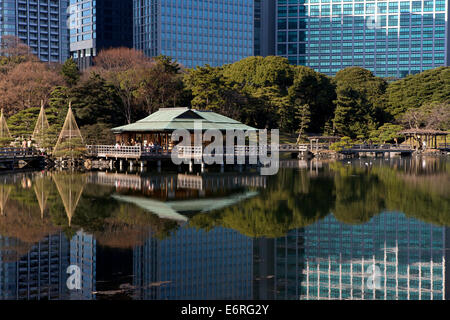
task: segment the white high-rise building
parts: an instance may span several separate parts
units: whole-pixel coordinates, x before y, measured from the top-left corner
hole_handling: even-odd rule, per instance
[[[48,62],[64,62],[69,56],[69,43],[67,23],[68,16],[67,9],[69,0],[2,0],[0,3],[0,42],[3,36],[11,35],[17,37],[30,47],[32,51],[41,61]]]

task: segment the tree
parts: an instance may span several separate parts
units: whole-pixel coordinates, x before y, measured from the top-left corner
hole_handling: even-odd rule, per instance
[[[86,151],[86,146],[78,126],[70,104],[69,105],[66,118],[57,142],[53,151],[53,156],[68,159],[74,159],[82,157]]]
[[[342,86],[349,86],[360,95],[360,96],[365,102],[364,110],[373,123],[383,123],[391,120],[389,114],[386,110],[386,104],[385,93],[388,85],[386,81],[382,78],[374,76],[370,71],[360,67],[350,67],[341,70],[337,73],[333,80],[337,87]]]
[[[18,38],[14,36],[10,35],[3,35],[0,44],[0,74],[5,74],[7,73],[18,64],[29,61],[37,62],[38,60],[36,56],[32,55],[31,49]]]
[[[345,84],[337,87],[337,95],[335,115],[333,121],[334,127],[337,133],[343,135],[355,138],[360,135],[367,137],[369,132],[374,125],[373,121],[370,115],[369,106],[366,99],[366,96],[362,93],[356,90],[351,85]]]
[[[0,79],[0,105],[4,106],[6,111],[9,113],[17,112],[24,109],[39,105],[42,99],[47,104],[51,92],[54,87],[63,83],[62,77],[54,71],[50,70],[48,66],[40,62],[27,61],[19,64]]]
[[[309,105],[307,104],[300,105],[300,100],[298,100],[297,103],[297,108],[296,117],[299,123],[298,133],[297,144],[299,144],[302,137],[303,137],[304,133],[308,128],[309,124],[311,120],[311,114]]]
[[[293,85],[288,88],[290,100],[296,104],[307,105],[309,106],[311,122],[310,120],[309,131],[319,133],[324,132],[326,123],[332,120],[335,107],[333,102],[336,98],[335,87],[330,78],[307,67],[301,66],[296,66]]]
[[[126,48],[115,48],[101,51],[98,56],[94,59],[94,66],[90,71],[98,74],[109,83],[115,87],[122,101],[122,113],[128,123],[131,123],[139,113],[140,106],[136,94],[145,78],[146,71],[152,67],[154,63],[150,58],[146,57],[142,51]]]
[[[399,116],[399,121],[403,124],[408,128],[413,129],[418,129],[422,128],[438,130],[450,130],[450,103],[436,103],[425,104],[418,108],[412,108],[408,109],[405,113]]]
[[[397,145],[398,143],[398,139],[402,137],[402,135],[398,132],[402,131],[403,127],[400,125],[398,125],[390,123],[386,123],[382,125],[382,126],[375,130],[371,131],[370,136],[371,140],[378,143],[383,143],[383,144],[390,141],[394,141]]]
[[[8,119],[8,124],[11,132],[13,136],[22,138],[23,139],[27,139],[31,138],[35,124],[39,114],[40,108],[38,107],[30,107],[19,112],[15,114]]]
[[[425,104],[436,102],[446,102],[450,101],[450,67],[438,67],[415,75],[411,75],[403,79],[394,82],[389,85],[386,92],[386,95],[389,113],[396,118],[400,118],[403,113],[410,109],[419,107]]]
[[[80,73],[77,65],[71,56],[70,58],[66,60],[61,69],[61,74],[64,78],[66,82],[69,86],[73,86],[77,83],[80,78]]]
[[[184,86],[182,77],[181,68],[177,63],[172,61],[168,56],[159,56],[155,58],[155,64],[145,72],[142,80],[135,94],[139,102],[141,102],[144,106],[144,111],[148,114],[152,113],[160,108],[175,107],[179,105],[187,104],[186,101],[186,94],[184,90]]]
[[[97,74],[91,74],[90,78],[81,80],[79,84],[68,91],[68,97],[72,104],[73,110],[76,115],[80,127],[102,123],[112,128],[112,127],[121,125],[125,122],[125,118],[122,112],[122,102],[121,98],[118,94],[116,88],[110,84],[104,79]],[[65,99],[60,102],[64,103]]]

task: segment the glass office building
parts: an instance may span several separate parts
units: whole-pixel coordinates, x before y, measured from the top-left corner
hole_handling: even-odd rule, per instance
[[[148,56],[167,55],[172,57],[186,67],[191,67],[208,64],[212,66],[218,66],[238,61],[254,54],[254,0],[166,0],[162,1],[156,0],[134,0],[133,12],[134,26],[134,47],[143,50]]]
[[[449,6],[448,0],[402,1],[344,0],[277,0],[276,19],[276,47],[277,55],[287,57],[291,63],[308,66],[322,73],[333,75],[341,69],[351,66],[359,66],[370,70],[380,77],[402,77],[429,69],[449,64],[448,18]]]
[[[37,55],[40,60],[46,62],[64,62],[69,56],[69,49],[67,25],[67,15],[68,0],[4,0],[0,2],[0,39],[6,35],[16,36],[31,48],[33,54]]]
[[[133,44],[132,39],[132,0],[70,0],[70,5],[69,9],[70,17],[69,25],[70,39],[70,48],[71,56],[77,61],[80,68],[84,69],[92,65],[92,59],[100,50],[117,47],[127,47],[131,48]]]
[[[447,298],[445,284],[448,279],[448,266],[447,247],[450,239],[448,229],[444,227],[435,226],[395,213],[382,213],[367,223],[359,225],[350,225],[338,222],[332,214],[320,221],[303,229],[292,231],[285,237],[276,240],[275,251],[276,260],[275,269],[276,299],[298,299],[315,300],[320,299],[391,300],[443,300]]]

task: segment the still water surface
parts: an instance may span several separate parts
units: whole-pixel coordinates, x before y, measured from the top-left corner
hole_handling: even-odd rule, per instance
[[[393,158],[389,159],[356,160],[350,162],[286,161],[277,176],[261,177],[256,170],[194,173],[164,172],[128,173],[111,173],[35,172],[0,175],[0,299],[425,299],[450,299],[450,228],[450,160],[443,158]]]

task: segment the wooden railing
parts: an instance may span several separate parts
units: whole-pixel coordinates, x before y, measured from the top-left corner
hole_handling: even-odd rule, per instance
[[[37,149],[31,148],[0,148],[0,159],[6,159],[23,158],[27,158],[36,157],[40,155],[40,153]]]
[[[97,145],[93,146],[87,146],[88,155],[96,157],[117,158],[128,158],[155,157],[169,156],[174,152],[176,152],[180,158],[193,158],[202,157],[204,153],[204,149],[203,146],[177,146],[171,150],[166,150],[160,147],[123,146],[101,145]],[[265,154],[269,152],[304,152],[308,151],[308,145],[294,145],[284,144],[274,148],[270,146],[234,146],[234,149],[230,148],[224,147],[223,151],[223,155],[247,156],[254,155]]]
[[[356,144],[348,148],[344,148],[344,151],[348,151],[369,150],[388,150],[392,151],[399,150],[412,150],[413,148],[409,145],[405,145],[385,144],[371,144],[373,145],[365,144]]]

